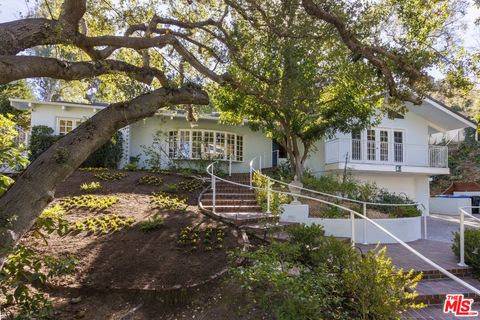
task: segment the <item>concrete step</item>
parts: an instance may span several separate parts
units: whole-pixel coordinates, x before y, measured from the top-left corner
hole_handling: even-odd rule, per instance
[[[463,294],[465,298],[471,298],[476,299],[480,298],[480,296],[477,295],[470,290],[462,286],[453,280],[449,278],[439,278],[437,279],[433,279],[421,280],[418,285],[416,289],[415,289],[419,295],[416,299],[418,302],[422,302],[429,305],[443,304],[445,300],[447,294]],[[480,281],[472,277],[463,277],[461,279],[473,286],[480,289]]]
[[[216,206],[226,206],[224,205],[233,206],[237,206],[241,205],[246,206],[257,206],[258,204],[256,200],[254,199],[243,199],[221,198],[223,199],[216,198]],[[211,206],[213,201],[211,200],[213,199],[202,199],[202,204],[205,206]]]
[[[256,199],[254,193],[216,193],[216,199],[221,199],[219,200],[226,199],[235,199],[254,200]],[[202,199],[203,200],[211,200],[213,196],[214,195],[211,192],[203,194]]]
[[[221,205],[223,206],[216,205],[215,209],[217,213],[218,212],[228,212],[232,213],[247,212],[255,212],[260,213],[262,212],[262,208],[260,206],[256,205],[250,205],[252,206],[246,205]],[[208,205],[204,206],[205,209],[212,210],[212,206],[211,205]]]
[[[219,187],[221,188],[216,188],[217,195],[219,193],[247,193],[254,194],[254,192],[252,189],[239,187],[238,188],[230,187]],[[212,191],[211,189],[207,191],[207,193],[211,193]]]

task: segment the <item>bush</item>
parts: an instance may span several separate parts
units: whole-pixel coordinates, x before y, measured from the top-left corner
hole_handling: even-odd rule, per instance
[[[270,210],[273,215],[280,215],[280,205],[288,203],[291,201],[291,196],[274,192],[270,192]],[[258,204],[262,207],[262,211],[265,212],[267,211],[267,191],[255,189],[255,196]],[[268,177],[265,176],[256,172],[255,172],[253,176],[253,185],[260,188],[267,189]],[[275,188],[275,182],[270,182],[270,188],[273,189]],[[282,188],[285,186],[281,185],[280,187]]]
[[[30,144],[30,160],[33,161],[45,151],[59,139],[59,136],[53,134],[54,130],[47,126],[42,125],[38,126],[33,126],[32,128]]]
[[[80,166],[85,167],[99,167],[114,168],[118,168],[120,161],[122,157],[123,143],[123,137],[121,132],[116,132],[112,137],[112,138],[103,145],[97,150],[89,156],[89,158]]]
[[[149,232],[160,228],[164,223],[163,219],[157,214],[147,220],[144,221],[139,224],[141,230],[145,232]]]
[[[480,276],[480,229],[465,229],[464,233],[465,241],[464,239],[465,251],[465,263],[472,267],[474,273],[478,276]],[[458,231],[454,235],[454,241],[452,245],[452,249],[457,258],[461,257],[460,256],[460,235]]]
[[[315,226],[308,227],[297,225],[288,229],[289,240],[285,242],[274,241],[270,246],[262,247],[255,251],[240,252],[237,254],[246,259],[246,263],[232,271],[232,281],[239,282],[242,287],[246,289],[249,298],[257,302],[267,312],[277,319],[400,319],[406,309],[422,307],[413,301],[417,295],[413,290],[422,276],[414,276],[412,271],[406,273],[396,269],[386,257],[385,249],[376,252],[370,251],[363,256],[348,244],[331,237],[325,237],[321,227]]]
[[[117,132],[110,140],[90,155],[86,161],[80,167],[96,167],[117,168],[122,157],[123,138],[121,133]],[[54,130],[50,127],[41,125],[32,127],[32,131],[30,143],[30,160],[32,161],[36,159],[39,155],[45,151],[58,140],[62,137],[54,134]]]

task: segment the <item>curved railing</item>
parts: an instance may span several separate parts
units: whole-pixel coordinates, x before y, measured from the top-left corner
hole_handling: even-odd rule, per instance
[[[267,191],[267,194],[274,193],[283,194],[305,199],[316,201],[328,205],[333,206],[346,211],[350,213],[352,235],[351,233],[352,245],[354,245],[355,233],[354,229],[355,221],[355,217],[358,217],[368,222],[393,239],[414,255],[440,272],[457,283],[479,295],[480,295],[480,290],[459,278],[448,271],[423,255],[385,228],[373,220],[352,209],[335,203],[309,196],[282,191],[262,188],[252,185],[247,185],[225,179],[215,175],[214,166],[218,161],[214,161],[208,166],[206,170],[212,181],[212,212],[215,213],[215,208],[216,186],[217,181],[221,181],[233,185],[263,191]]]

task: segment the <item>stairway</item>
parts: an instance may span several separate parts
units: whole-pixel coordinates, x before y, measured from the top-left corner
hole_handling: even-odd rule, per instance
[[[269,217],[262,210],[261,206],[257,203],[254,190],[249,188],[249,173],[240,173],[222,178],[224,179],[247,186],[245,187],[218,180],[216,181],[216,189],[215,214],[229,220],[231,220],[238,224],[244,224],[254,222]],[[211,188],[201,195],[201,206],[205,209],[211,211],[213,207],[212,204],[213,192]]]

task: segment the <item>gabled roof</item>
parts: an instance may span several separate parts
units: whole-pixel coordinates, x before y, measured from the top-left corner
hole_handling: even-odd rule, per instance
[[[428,96],[421,105],[407,104],[407,109],[412,112],[417,114],[426,119],[431,127],[438,131],[442,132],[470,127],[477,129],[477,123],[464,115],[456,111],[444,104]]]

